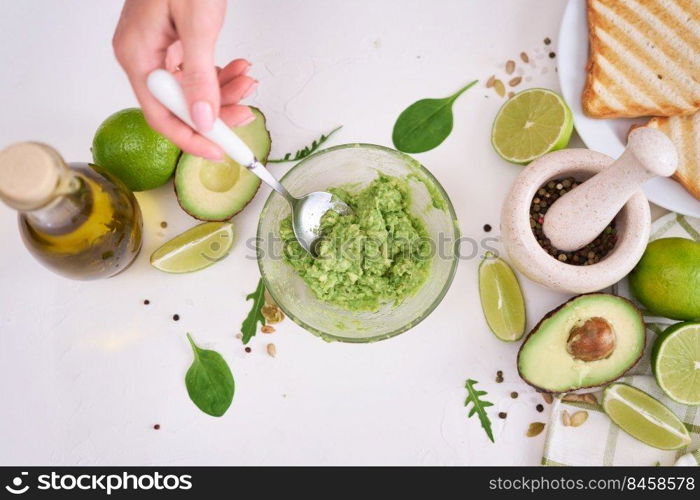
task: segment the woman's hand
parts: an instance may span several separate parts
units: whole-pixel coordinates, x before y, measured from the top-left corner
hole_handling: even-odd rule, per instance
[[[237,103],[255,90],[257,81],[245,75],[251,64],[243,59],[234,60],[222,69],[216,67],[214,61],[214,47],[225,16],[226,0],[126,0],[112,41],[116,58],[125,71],[150,126],[167,137],[185,152],[211,159],[220,159],[223,155],[219,148],[175,117],[151,95],[146,85],[147,75],[156,68],[165,68],[172,72],[180,81],[189,106],[191,118],[199,131],[208,131],[218,115],[230,126],[242,125],[255,119],[250,109]]]

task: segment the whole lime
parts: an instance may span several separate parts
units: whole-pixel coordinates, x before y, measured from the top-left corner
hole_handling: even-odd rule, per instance
[[[654,315],[681,320],[700,320],[700,243],[687,239],[674,237],[655,240],[648,245],[640,261],[630,274],[629,281],[633,295]]]
[[[93,139],[92,148],[93,161],[96,165],[120,179],[133,191],[144,191],[158,187],[166,183],[172,175],[181,152],[172,142],[149,127],[140,108],[128,108],[112,114],[98,128]]]

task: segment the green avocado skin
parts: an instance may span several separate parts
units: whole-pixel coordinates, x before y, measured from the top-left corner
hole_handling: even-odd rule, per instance
[[[675,237],[655,240],[648,245],[641,260],[629,275],[630,288],[634,297],[653,315],[680,320],[700,320],[700,243],[688,239]]]
[[[214,162],[188,154],[183,154],[178,163],[173,184],[178,202],[183,210],[194,218],[205,221],[227,221],[244,209],[257,193],[261,183],[260,179],[243,167],[239,179],[228,191],[220,193],[209,191],[201,181],[201,170]],[[271,147],[271,137],[267,127],[266,117],[259,108],[249,106],[256,119],[247,125],[234,128],[235,133],[248,145],[261,163],[266,164]],[[236,163],[229,159],[229,162]]]
[[[381,176],[360,192],[352,193],[342,188],[333,188],[329,190],[353,208],[353,214],[343,215],[329,210],[321,220],[321,239],[317,249],[317,257],[313,257],[301,247],[294,235],[290,216],[280,223],[280,233],[283,243],[284,259],[306,283],[318,299],[352,311],[374,311],[387,302],[399,302],[417,292],[427,279],[431,261],[431,244],[424,222],[409,213],[410,202],[409,189],[405,180],[393,177]]]
[[[556,393],[561,393],[603,385],[619,378],[637,363],[644,351],[645,341],[645,329],[642,314],[634,304],[626,298],[604,293],[592,293],[576,296],[546,314],[526,337],[518,352],[517,365],[519,374],[523,380],[540,391]],[[579,325],[593,317],[600,317],[609,322],[616,336],[616,346],[608,357],[598,361],[584,362],[577,360],[568,352],[567,343],[572,327]]]

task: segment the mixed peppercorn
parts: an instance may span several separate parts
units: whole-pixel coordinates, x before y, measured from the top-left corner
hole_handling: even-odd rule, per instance
[[[544,234],[542,227],[545,215],[553,203],[559,198],[576,187],[580,184],[574,177],[568,177],[560,179],[551,180],[540,188],[533,198],[530,209],[530,225],[534,235],[541,247],[552,256],[562,262],[575,265],[590,265],[599,262],[613,249],[617,241],[617,233],[614,219],[594,241],[582,248],[574,251],[562,251],[553,247],[550,241]]]

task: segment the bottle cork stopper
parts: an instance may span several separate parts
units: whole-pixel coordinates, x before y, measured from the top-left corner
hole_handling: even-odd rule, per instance
[[[39,208],[49,202],[53,198],[65,167],[65,163],[59,154],[51,147],[40,143],[32,142],[21,142],[9,146],[0,152],[0,199],[10,206],[18,210],[31,210]]]

